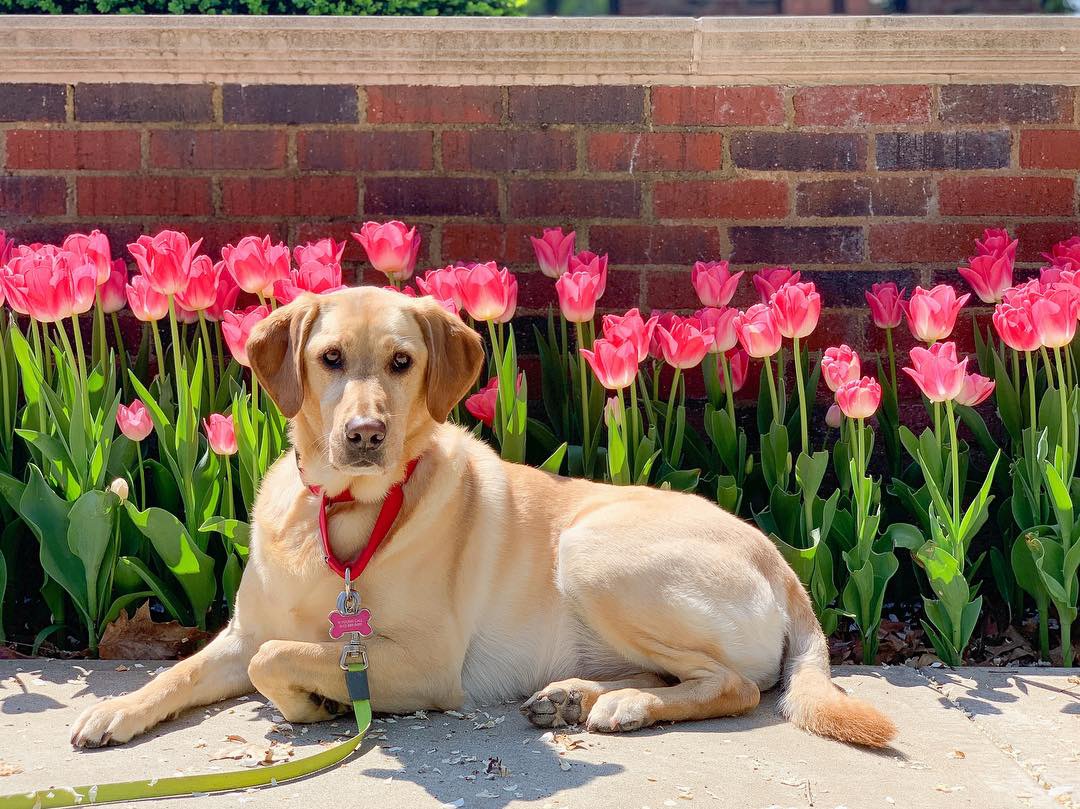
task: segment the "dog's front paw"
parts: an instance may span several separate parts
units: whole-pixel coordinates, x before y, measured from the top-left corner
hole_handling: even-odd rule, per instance
[[[580,721],[582,714],[582,691],[569,686],[565,683],[554,683],[536,693],[521,706],[520,710],[535,727],[559,727],[576,724]]]
[[[85,710],[73,725],[71,735],[71,744],[75,747],[93,748],[113,744],[122,744],[146,730],[152,725],[146,712],[123,697],[106,700]]]
[[[644,696],[639,692],[629,689],[611,692],[600,696],[588,714],[586,725],[588,731],[610,733],[633,731],[652,724],[653,720],[650,716]]]

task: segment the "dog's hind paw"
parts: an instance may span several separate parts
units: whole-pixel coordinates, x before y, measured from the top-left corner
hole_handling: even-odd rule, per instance
[[[564,687],[559,684],[553,684],[535,694],[521,706],[520,710],[534,726],[546,728],[577,724],[582,719],[582,692],[577,689]]]
[[[145,712],[125,702],[123,698],[114,698],[91,707],[81,714],[72,727],[70,742],[75,748],[94,748],[112,744],[123,744],[148,728]]]

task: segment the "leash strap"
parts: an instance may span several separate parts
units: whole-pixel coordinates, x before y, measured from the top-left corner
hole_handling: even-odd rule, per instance
[[[361,663],[351,663],[345,674],[357,724],[357,733],[352,737],[314,755],[274,765],[230,772],[212,773],[72,787],[58,787],[0,796],[0,809],[50,809],[54,807],[84,806],[147,799],[226,792],[256,787],[273,786],[330,769],[344,760],[357,749],[372,721],[366,666]]]

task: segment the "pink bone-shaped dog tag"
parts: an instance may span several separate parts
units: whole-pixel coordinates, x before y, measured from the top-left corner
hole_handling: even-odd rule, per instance
[[[336,611],[331,612],[328,616],[331,627],[329,634],[331,638],[336,640],[349,633],[357,633],[364,637],[369,637],[372,633],[369,623],[370,619],[370,611],[362,608],[358,613],[347,614]]]

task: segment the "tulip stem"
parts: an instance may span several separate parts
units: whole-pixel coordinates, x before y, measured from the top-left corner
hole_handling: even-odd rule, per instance
[[[141,441],[136,441],[137,464],[139,476],[140,492],[140,505],[143,509],[147,507],[146,488],[143,457],[141,450]]]
[[[95,364],[106,360],[108,352],[105,328],[104,312],[102,307],[101,298],[101,287],[98,286],[95,293],[95,301],[94,308],[96,323],[95,333],[99,339],[94,346],[94,354],[99,355],[93,357]]]
[[[773,415],[773,424],[780,424],[776,384],[771,363],[771,357],[767,356],[763,358],[772,405]]]
[[[636,453],[640,440],[639,416],[636,390],[637,386],[636,377],[630,386],[631,426],[631,436],[632,446],[628,454],[632,456]]]
[[[735,427],[735,419],[733,383],[732,378],[732,366],[725,353],[721,351],[718,355],[718,359],[721,365],[724,376],[724,382],[725,386],[727,411],[733,427]]]
[[[793,348],[795,371],[800,410],[801,446],[803,452],[808,455],[810,454],[808,435],[808,423],[806,397],[806,392],[804,387],[799,336],[794,336],[793,341]]]
[[[149,325],[151,330],[155,347],[155,351],[157,359],[157,373],[158,377],[164,380],[165,361],[165,356],[159,328],[156,321],[151,321]]]
[[[89,383],[85,352],[83,344],[81,328],[78,315],[74,313],[71,317],[73,325],[73,336],[78,366],[79,379],[77,383],[77,392],[81,397],[84,410],[83,415],[83,426],[85,430],[91,424],[93,419],[90,408],[89,393]],[[65,334],[62,321],[56,324],[61,334]]]
[[[3,398],[0,404],[3,410],[3,428],[5,437],[12,436],[14,427],[11,420],[12,414],[9,410],[10,402],[9,396],[10,384],[7,360],[7,338],[10,322],[6,312],[0,312],[0,382]]]
[[[44,370],[47,366],[42,347],[40,330],[38,323],[35,319],[31,318],[30,322],[32,343],[34,352]],[[45,419],[45,413],[44,400],[39,400],[37,409],[39,420],[39,428],[40,432],[44,433],[46,428]]]
[[[1071,479],[1071,474],[1068,470],[1070,466],[1068,460],[1071,452],[1068,419],[1068,395],[1066,391],[1066,380],[1061,355],[1061,347],[1054,347],[1054,355],[1058,372],[1061,433],[1060,439],[1061,453],[1061,465],[1059,469],[1062,479],[1067,481]]]
[[[952,482],[953,492],[953,531],[955,540],[959,542],[962,538],[958,535],[960,523],[960,490],[959,467],[959,450],[955,418],[953,408],[953,403],[951,399],[945,401],[946,412],[949,423],[951,447]],[[962,561],[963,554],[956,557]],[[962,549],[957,548],[957,554]]]
[[[575,329],[578,346],[578,361],[580,374],[583,441],[582,449],[583,467],[586,478],[590,476],[591,465],[589,461],[590,431],[588,376],[585,357],[579,352],[581,348],[585,346],[583,328],[580,322],[575,324]]]
[[[890,376],[890,380],[894,395],[898,397],[897,384],[896,367],[894,346],[892,332],[892,328],[886,328],[886,343],[889,362]]]
[[[1031,351],[1025,351],[1025,357],[1027,370],[1029,394],[1030,419],[1033,438],[1037,430],[1038,423],[1037,416],[1036,391],[1035,392],[1036,373]]]
[[[216,402],[216,389],[214,364],[211,343],[203,311],[199,310],[197,314],[198,315],[199,327],[203,343],[205,356],[204,365],[207,375],[208,386],[210,398],[208,410],[214,411]]]
[[[129,368],[126,348],[121,330],[117,313],[113,312],[110,316],[114,340],[121,369],[122,386],[126,394],[128,389],[129,381]]]
[[[227,510],[226,515],[230,519],[235,517],[235,510],[233,486],[231,471],[231,456],[225,455],[223,461],[225,465],[226,477],[226,489],[225,493],[226,497]]]
[[[672,379],[664,427],[664,439],[663,443],[665,454],[669,453],[671,449],[669,445],[669,441],[671,425],[674,420],[674,411],[675,403],[681,379],[681,369],[676,365]],[[675,467],[678,460],[669,456],[668,461],[671,466]]]
[[[178,405],[181,401],[179,390],[183,383],[182,364],[182,359],[180,349],[180,342],[176,316],[176,309],[174,297],[172,293],[168,297],[168,312],[174,364],[175,380],[175,385],[177,389],[177,399]]]

